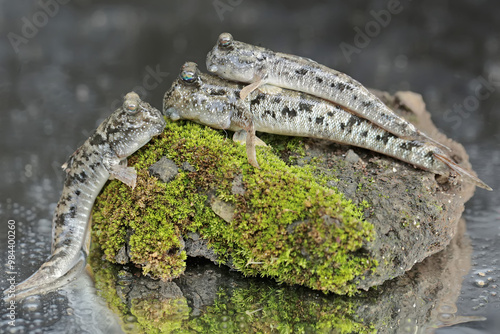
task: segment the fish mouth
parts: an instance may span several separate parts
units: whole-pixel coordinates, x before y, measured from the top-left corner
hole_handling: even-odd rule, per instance
[[[169,107],[164,110],[164,115],[173,121],[176,121],[180,119],[180,116],[178,110],[174,107]]]
[[[154,135],[158,135],[162,133],[166,125],[166,121],[161,111],[154,107],[148,119],[145,120],[145,122],[149,122],[151,124],[150,127],[150,134],[151,132],[154,137]]]
[[[214,64],[207,66],[209,72],[214,73],[216,73],[218,69],[219,68],[215,65]]]
[[[166,122],[162,114],[159,111],[159,122],[157,124],[157,131],[156,135],[160,135],[163,131],[166,125]]]

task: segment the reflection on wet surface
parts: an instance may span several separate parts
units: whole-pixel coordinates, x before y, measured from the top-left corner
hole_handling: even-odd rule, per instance
[[[0,218],[0,253],[2,290],[7,284],[7,220],[16,221],[16,270],[18,282],[30,275],[46,258],[50,251],[51,217],[62,187],[62,173],[59,167],[113,108],[126,92],[136,89],[155,106],[161,107],[161,98],[173,79],[180,65],[188,60],[203,64],[206,54],[222,31],[229,31],[242,40],[309,57],[347,73],[367,86],[392,91],[407,89],[422,93],[435,122],[448,135],[466,146],[473,168],[495,191],[491,193],[479,190],[466,206],[467,233],[472,246],[472,255],[465,255],[467,246],[458,244],[419,265],[421,270],[386,284],[367,298],[347,299],[323,296],[309,290],[291,289],[262,280],[237,280],[240,290],[222,283],[225,299],[245,315],[240,320],[218,313],[214,305],[209,313],[230,326],[259,318],[262,326],[269,324],[273,315],[268,290],[278,297],[280,292],[311,307],[319,304],[333,316],[329,320],[347,319],[355,326],[360,317],[389,333],[400,330],[415,334],[436,326],[436,333],[492,333],[500,327],[498,286],[500,278],[500,181],[497,174],[500,169],[500,112],[500,84],[483,85],[483,89],[491,88],[488,98],[477,98],[477,79],[481,77],[491,83],[500,82],[500,30],[496,16],[500,5],[494,1],[421,2],[402,2],[403,11],[391,18],[391,23],[348,61],[339,46],[343,41],[354,45],[355,27],[363,28],[374,19],[370,11],[382,11],[387,5],[385,1],[309,3],[300,1],[281,4],[262,1],[236,1],[224,12],[217,11],[211,1],[125,2],[75,0],[59,6],[56,13],[30,35],[16,52],[6,36],[11,32],[22,36],[24,22],[42,19],[43,9],[38,1],[0,1],[0,65]],[[125,321],[124,329],[137,326],[138,316],[129,315],[121,319],[110,313],[102,298],[96,296],[87,275],[61,292],[28,299],[17,305],[16,326],[9,326],[7,305],[1,304],[0,331],[8,333],[34,332],[118,332]],[[185,299],[156,311],[166,315],[178,306],[174,323],[166,326],[186,325],[196,315],[201,320],[204,306],[214,302],[218,291],[189,289],[187,281],[195,279],[188,275],[170,293]],[[193,262],[192,275],[206,281],[229,282],[237,275],[206,264]],[[238,299],[247,296],[251,291],[256,303],[249,309],[238,308]],[[133,305],[134,310],[145,319],[152,304],[142,301]],[[331,311],[336,304],[356,311],[351,315]],[[126,287],[130,277],[123,272],[119,283]],[[157,291],[152,283],[144,283],[145,291]],[[484,321],[465,322],[469,317],[486,317]],[[121,308],[117,297],[110,309]],[[295,325],[308,330],[307,321]],[[398,293],[400,298],[392,301],[388,297]],[[185,304],[192,309],[188,318]],[[382,318],[393,316],[383,325]],[[208,316],[203,324],[212,324]]]
[[[463,276],[470,270],[472,249],[468,237],[464,235],[466,222],[461,221],[457,235],[445,250],[430,257],[418,265],[404,276],[387,283],[377,289],[353,298],[323,294],[309,289],[279,285],[269,280],[243,277],[239,274],[203,261],[190,261],[186,272],[181,278],[168,282],[161,282],[137,276],[121,267],[102,262],[100,253],[95,250],[91,262],[100,292],[120,315],[125,330],[132,333],[139,329],[146,330],[158,329],[164,331],[176,329],[210,332],[226,331],[231,332],[272,332],[273,328],[279,331],[305,332],[330,331],[334,328],[340,333],[370,333],[375,329],[380,333],[433,333],[435,329],[475,321],[484,321],[485,317],[461,315],[455,304],[459,295]]]
[[[139,330],[158,328],[167,332],[172,329],[208,330],[264,330],[274,328],[288,328],[298,330],[314,330],[318,324],[337,328],[343,333],[349,333],[348,329],[361,333],[377,329],[379,333],[392,333],[398,330],[402,333],[433,333],[435,329],[473,321],[485,320],[484,316],[469,315],[458,309],[456,303],[461,291],[463,278],[468,272],[487,281],[496,274],[495,270],[482,270],[470,271],[472,250],[469,238],[465,233],[465,223],[462,219],[456,236],[445,250],[428,258],[402,277],[386,283],[377,289],[353,298],[323,294],[309,289],[279,285],[270,280],[243,277],[239,274],[203,261],[190,260],[186,273],[182,277],[171,282],[162,282],[141,277],[136,270],[102,261],[102,254],[95,248],[90,259],[93,271],[87,271],[76,281],[61,291],[42,296],[32,296],[19,303],[16,327],[18,331],[33,330],[41,325],[53,332],[66,332],[83,328],[90,333],[99,332],[111,333],[123,331],[133,333]],[[13,205],[1,209],[16,211],[20,218],[29,222],[33,217],[29,210]],[[43,259],[41,250],[36,248],[37,242],[24,244],[20,249],[33,249],[34,266]],[[3,318],[2,328],[9,328]],[[93,278],[99,291],[96,295]]]

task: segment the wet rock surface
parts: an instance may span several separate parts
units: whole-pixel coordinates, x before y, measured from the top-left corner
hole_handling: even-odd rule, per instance
[[[214,250],[209,248],[209,245],[207,240],[202,239],[198,233],[191,232],[186,235],[185,240],[185,248],[186,254],[190,257],[199,257],[207,259],[217,264],[218,257]]]
[[[172,160],[165,157],[162,157],[159,161],[151,166],[149,170],[150,175],[158,178],[162,181],[166,183],[170,182],[172,180],[177,176],[179,167]]]

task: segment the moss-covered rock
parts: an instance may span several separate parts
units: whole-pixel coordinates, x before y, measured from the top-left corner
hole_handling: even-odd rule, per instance
[[[249,276],[266,276],[285,283],[303,285],[314,289],[341,294],[352,294],[402,274],[429,255],[443,249],[453,236],[465,201],[471,196],[473,187],[451,179],[444,183],[438,183],[434,175],[393,159],[361,149],[352,148],[353,152],[345,153],[351,148],[325,141],[266,135],[261,136],[270,147],[259,147],[257,156],[262,169],[255,169],[247,163],[244,147],[228,139],[227,133],[189,122],[168,123],[164,132],[129,158],[129,164],[138,170],[138,185],[133,191],[117,181],[109,181],[96,201],[94,212],[93,240],[101,245],[108,261],[115,262],[127,259],[151,277],[170,280],[184,273],[188,246],[193,234],[202,239],[216,256],[216,262],[227,265]],[[379,95],[387,104],[406,116],[416,118],[428,133],[434,133],[434,128],[415,94],[399,93],[395,96]],[[148,168],[164,156],[171,160],[178,166],[190,164],[188,169],[179,168],[178,173],[170,182],[164,183],[149,175]],[[466,154],[459,144],[444,140],[456,153],[467,168]]]
[[[312,167],[289,166],[268,148],[259,149],[262,169],[254,169],[246,163],[245,148],[227,139],[223,133],[204,126],[187,122],[170,123],[161,136],[154,139],[129,160],[129,164],[138,170],[138,185],[133,191],[117,181],[110,182],[98,198],[94,212],[94,238],[103,248],[108,260],[113,261],[124,246],[128,248],[130,261],[142,267],[143,273],[164,280],[178,277],[185,268],[186,253],[183,248],[183,240],[189,232],[198,232],[215,252],[221,264],[230,261],[231,266],[247,275],[262,275],[274,277],[279,281],[304,285],[320,290],[348,293],[357,289],[349,282],[375,268],[378,262],[361,249],[374,238],[373,225],[363,219],[363,207],[354,205],[337,191],[326,186],[326,179],[316,177]],[[195,172],[181,171],[173,181],[164,184],[148,174],[147,167],[165,155],[180,165],[187,161],[195,168]],[[235,208],[233,218],[224,220],[213,212],[210,204],[214,198]],[[234,194],[232,180],[241,174],[242,184],[246,191],[242,194]]]

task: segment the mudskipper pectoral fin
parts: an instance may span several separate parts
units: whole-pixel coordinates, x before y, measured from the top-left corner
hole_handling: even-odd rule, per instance
[[[280,93],[284,90],[282,88],[274,85],[268,84],[264,84],[259,87],[258,86],[259,91],[265,94],[270,95],[275,95]]]
[[[247,135],[247,134],[246,130],[238,130],[240,131],[236,131],[233,136],[233,141],[238,143],[241,144],[246,145]],[[256,135],[255,140],[255,146],[260,146],[267,147],[267,144],[258,137]]]
[[[253,122],[252,117],[249,111],[243,107],[240,107],[233,115],[232,122],[237,126],[243,129],[246,133],[246,148],[247,158],[249,163],[256,168],[260,168],[256,156],[256,148],[255,150],[256,143],[256,139],[255,130]]]
[[[119,163],[121,164],[113,166],[110,172],[111,177],[109,179],[114,178],[119,180],[133,189],[136,187],[137,173],[133,167],[126,167],[126,164]]]
[[[261,78],[257,78],[254,82],[244,87],[240,92],[240,98],[243,100],[245,100],[248,95],[255,90],[264,84],[265,84]]]
[[[247,158],[249,163],[256,168],[260,169],[260,167],[257,161],[256,154],[256,150],[255,146],[256,138],[253,122],[245,129],[247,131],[246,144],[246,148]]]
[[[253,140],[252,137],[247,130],[241,130],[234,133],[233,137],[233,141],[242,144],[246,145],[247,158],[250,164],[256,168],[260,168],[256,158],[256,151],[255,146],[267,146],[262,140],[255,135],[255,131],[253,131]]]

